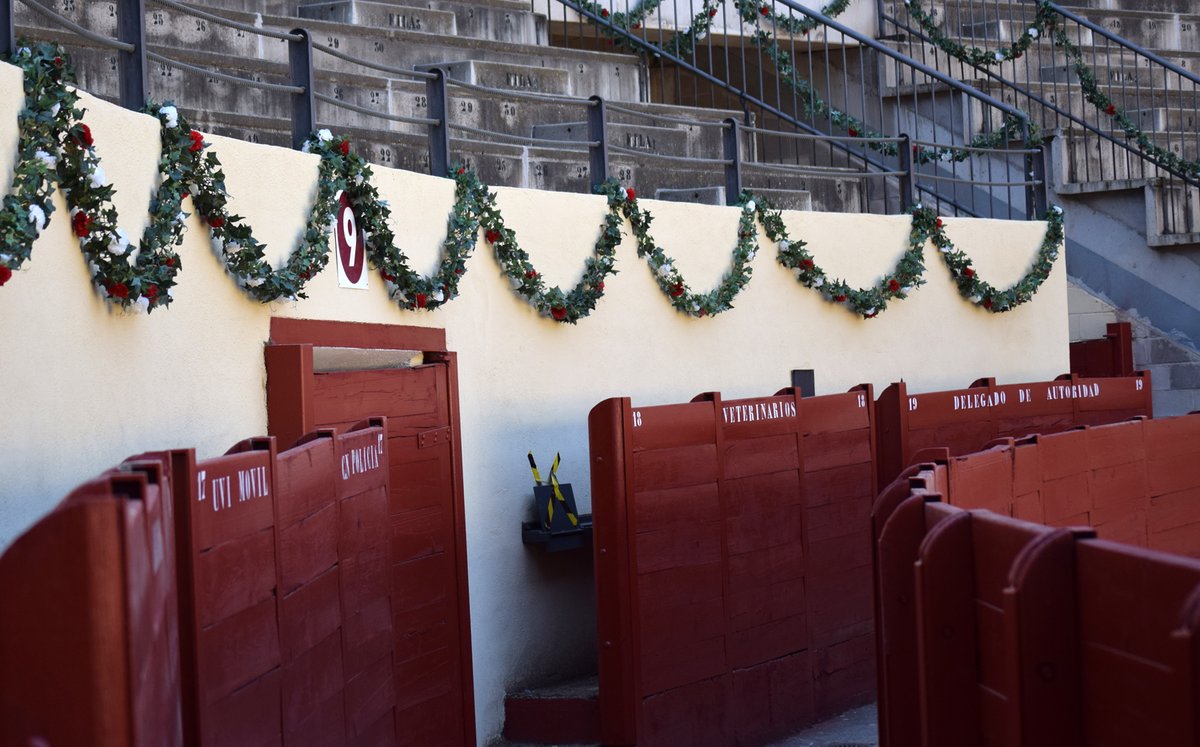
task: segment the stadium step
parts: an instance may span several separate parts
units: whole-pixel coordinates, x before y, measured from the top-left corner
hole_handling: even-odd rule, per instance
[[[491,0],[471,2],[448,0],[413,0],[401,3],[357,0],[336,0],[323,2],[306,2],[298,7],[301,18],[322,20],[380,29],[396,29],[543,46],[547,43],[546,20],[543,15],[532,13],[528,5],[506,0]],[[435,14],[431,22],[441,24],[446,15],[453,22],[449,31],[440,26],[425,23],[425,14]]]
[[[537,688],[523,689],[507,694],[505,701],[505,722],[503,736],[509,743],[526,744],[597,744],[600,738],[599,684],[596,675],[581,679]]]

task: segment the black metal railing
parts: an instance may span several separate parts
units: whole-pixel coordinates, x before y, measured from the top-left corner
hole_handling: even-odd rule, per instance
[[[1085,11],[1100,22],[1052,2],[993,0],[938,4],[936,12],[925,1],[914,6],[877,0],[881,32],[906,54],[960,78],[975,80],[978,86],[1029,112],[1033,121],[1047,131],[1060,132],[1063,157],[1059,179],[1066,184],[1110,183],[1121,186],[1152,178],[1176,185],[1200,185],[1200,175],[1193,166],[1200,157],[1200,78],[1179,63],[1195,60],[1172,35],[1200,22],[1200,11],[1192,20],[1176,15],[1110,10]],[[1010,53],[1013,44],[1025,48],[1018,57]],[[999,52],[1003,60],[974,51]],[[1168,58],[1174,45],[1177,62]],[[964,62],[964,48],[971,56]]]
[[[618,6],[618,0],[561,0],[549,10],[552,41],[568,47],[605,50],[633,50],[645,56],[652,101],[739,109],[769,130],[814,136],[799,139],[784,135],[755,133],[764,163],[847,169],[889,175],[912,171],[913,191],[945,212],[1008,218],[1039,215],[1045,200],[1040,145],[1025,114],[1015,106],[964,83],[830,17],[789,0],[650,0]],[[880,84],[880,76],[896,68],[929,81],[927,85],[902,88]],[[891,201],[899,194],[904,208],[906,190],[894,180],[884,179],[868,202]],[[906,132],[921,150],[909,165],[888,144]]]
[[[1005,140],[999,147],[979,149],[978,156],[995,174],[965,174],[961,162],[913,158],[912,145],[924,153],[948,153],[945,136],[956,129],[935,122],[939,102],[931,102],[925,121],[918,117],[896,118],[897,124],[911,124],[914,137],[879,133],[827,134],[813,120],[796,117],[796,96],[763,102],[760,90],[755,111],[743,106],[741,116],[722,120],[717,112],[695,117],[667,116],[644,105],[493,88],[449,79],[443,69],[409,70],[345,52],[335,42],[315,44],[306,29],[268,29],[170,0],[148,0],[173,11],[247,35],[286,44],[286,55],[269,53],[276,60],[238,61],[226,69],[179,59],[178,50],[168,46],[146,48],[146,0],[116,0],[118,20],[110,36],[86,28],[33,0],[20,0],[31,10],[49,20],[61,42],[63,32],[116,52],[117,100],[127,108],[141,109],[161,76],[151,76],[148,64],[278,97],[272,106],[241,113],[261,121],[272,119],[263,112],[286,112],[290,122],[290,144],[296,148],[319,126],[371,121],[372,136],[424,141],[421,168],[444,175],[452,160],[467,161],[504,146],[586,156],[586,166],[578,167],[578,188],[587,189],[611,175],[628,178],[628,169],[609,162],[644,164],[649,172],[670,167],[688,168],[719,184],[728,203],[744,188],[795,190],[820,179],[837,179],[837,188],[861,192],[846,208],[882,212],[906,211],[915,200],[933,198],[942,212],[979,215],[1032,214],[1041,202],[1036,152]],[[577,110],[581,131],[569,139],[484,128],[455,115],[470,108],[473,97],[481,94],[556,106],[560,117]],[[356,103],[339,94],[329,62],[383,76],[389,86],[421,91],[421,113],[393,113],[385,102]],[[704,152],[671,153],[666,147],[640,150],[614,142],[614,133],[640,119],[698,131],[719,130],[719,137],[706,139]],[[1017,116],[1019,112],[946,79],[962,102],[951,102],[952,110],[983,121],[972,108]],[[0,0],[0,29],[12,50],[13,0]],[[705,70],[695,70],[744,103],[755,100]],[[858,41],[877,55],[898,54],[871,40]],[[821,16],[829,28],[844,36],[846,29]],[[188,102],[176,96],[176,104],[188,111]],[[1027,131],[1019,121],[1016,132]]]

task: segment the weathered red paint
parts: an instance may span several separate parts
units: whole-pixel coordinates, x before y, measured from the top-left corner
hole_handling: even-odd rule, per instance
[[[269,430],[283,438],[322,427],[341,433],[366,416],[386,415],[386,463],[393,477],[389,495],[364,498],[344,507],[346,516],[373,522],[373,527],[340,525],[361,545],[375,528],[383,527],[391,547],[386,558],[370,553],[360,558],[366,568],[385,567],[390,601],[386,605],[378,590],[364,590],[365,573],[341,581],[354,584],[342,602],[355,610],[344,625],[344,666],[358,673],[356,687],[347,690],[347,715],[358,735],[386,732],[383,720],[394,723],[397,743],[416,745],[475,743],[474,708],[458,400],[456,355],[445,350],[445,332],[423,328],[277,319],[272,321],[272,342],[266,347]],[[411,369],[313,373],[313,345],[423,351],[425,364]],[[378,656],[394,657],[394,670],[385,675]],[[382,707],[389,697],[395,702],[394,713]]]
[[[605,744],[757,744],[778,738],[821,716],[870,699],[872,681],[869,510],[874,493],[872,396],[868,387],[842,395],[803,399],[790,389],[771,397],[731,401],[709,392],[686,404],[634,408],[626,398],[597,404],[589,418],[598,610],[601,738]]]
[[[878,420],[877,466],[879,484],[887,484],[906,466],[926,457],[921,451],[933,448],[945,448],[951,455],[971,453],[1000,438],[1059,432],[1080,425],[1097,425],[1153,415],[1150,372],[1136,372],[1130,376],[1107,378],[1089,378],[1066,374],[1053,381],[998,385],[991,379],[980,379],[967,389],[922,393],[911,393],[904,382],[893,383],[882,392],[876,405]]]
[[[994,506],[995,482],[1007,482],[1017,509],[1032,488],[1051,524],[1096,515],[1094,481],[1112,481],[1114,472],[1154,474],[1153,461],[1196,461],[1200,415],[1157,421],[1137,421],[1026,439],[981,453],[954,458],[944,467],[928,464],[916,475],[895,483],[877,501],[876,569],[881,670],[881,742],[888,747],[988,744],[1046,747],[1062,745],[1192,744],[1200,734],[1195,703],[1200,694],[1200,564],[1190,559],[1097,539],[1090,529],[1062,529],[1021,521],[976,508],[977,501]],[[1200,472],[1181,467],[1182,473],[1159,484],[1157,490],[1198,490]],[[939,498],[929,487],[939,487],[954,505],[927,502]],[[1010,458],[1007,481],[1000,456]],[[906,655],[917,646],[916,667]],[[919,708],[912,708],[913,692],[919,693]]]
[[[0,744],[27,745],[39,739],[49,744],[142,745],[182,745],[184,739],[177,646],[178,629],[169,466],[151,456],[142,456],[74,490],[58,507],[19,537],[0,559],[0,668]]]
[[[1105,336],[1099,339],[1070,343],[1070,373],[1085,377],[1122,377],[1134,375],[1131,325],[1127,322],[1108,323]]]

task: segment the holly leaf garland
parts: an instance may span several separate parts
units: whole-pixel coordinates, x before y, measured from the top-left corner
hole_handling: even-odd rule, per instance
[[[1000,291],[978,277],[966,254],[952,245],[935,213],[919,206],[913,210],[910,246],[894,269],[871,288],[853,288],[817,267],[803,240],[791,240],[778,210],[748,192],[739,196],[738,234],[729,269],[716,287],[708,292],[692,292],[674,263],[649,232],[654,216],[640,207],[635,191],[610,179],[597,188],[609,207],[581,279],[570,289],[547,285],[497,208],[494,196],[472,171],[454,168],[455,197],[438,271],[428,278],[412,270],[403,251],[396,247],[388,205],[373,186],[371,168],[349,145],[325,129],[313,134],[302,149],[320,156],[317,191],[300,243],[279,270],[265,262],[265,248],[242,217],[231,213],[222,166],[201,133],[193,129],[171,103],[148,105],[161,124],[160,183],[150,204],[150,220],[135,251],[117,225],[113,186],[107,183],[76,93],[67,86],[71,69],[57,46],[21,47],[12,60],[25,72],[26,106],[20,114],[20,136],[12,189],[0,208],[0,287],[29,259],[32,243],[49,222],[54,187],[61,186],[70,210],[71,229],[107,302],[126,308],[137,306],[152,310],[169,304],[181,263],[177,253],[189,214],[182,209],[188,198],[209,229],[213,247],[230,275],[257,301],[305,297],[304,286],[329,263],[329,232],[338,207],[338,193],[345,195],[363,230],[369,260],[378,268],[392,298],[404,309],[436,309],[454,298],[481,232],[516,291],[543,315],[569,325],[589,315],[605,292],[604,278],[616,273],[615,254],[625,220],[631,225],[638,255],[646,261],[665,297],[681,312],[699,318],[727,311],[750,279],[758,245],[757,220],[779,247],[778,261],[795,272],[798,281],[864,317],[874,317],[924,282],[923,246],[930,240],[939,249],[962,295],[978,305],[998,313],[1030,300],[1051,270],[1063,241],[1062,212],[1057,206],[1046,215],[1047,231],[1032,267],[1014,287]]]

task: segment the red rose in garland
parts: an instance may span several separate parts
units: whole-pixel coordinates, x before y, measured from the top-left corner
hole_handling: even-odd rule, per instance
[[[128,298],[129,290],[127,286],[123,283],[110,284],[107,289],[110,297],[123,299]]]
[[[552,317],[557,321],[562,321],[566,319],[567,313],[565,307],[551,307],[551,313]]]
[[[225,224],[225,218],[219,215],[208,217],[207,221],[211,227],[216,228],[222,228]]]
[[[814,268],[814,263],[812,259],[808,259],[806,258],[801,261],[802,268],[806,270],[810,270]]]
[[[500,232],[494,229],[488,229],[485,233],[485,238],[489,243],[494,244],[500,240],[501,236]]]
[[[769,10],[767,6],[762,6],[759,10],[761,15],[765,17],[769,14]]]
[[[891,292],[895,293],[899,291],[901,287],[900,283],[894,279],[890,279],[888,285],[888,287]]]
[[[422,293],[416,293],[415,298],[417,308],[425,308],[427,303],[427,299],[426,294]]]
[[[196,153],[203,149],[203,135],[199,132],[195,130],[191,130],[189,136],[192,142],[189,148],[189,152]]]
[[[962,272],[963,276],[969,278],[973,278],[975,274],[974,270],[970,267],[966,267]]]
[[[834,301],[839,302],[844,302],[847,300],[847,296],[843,294],[840,294],[834,297]]]
[[[0,286],[3,286],[12,276],[12,270],[8,267],[4,265],[0,265]]]
[[[157,298],[159,294],[159,288],[155,285],[149,285],[143,290],[142,295],[148,299],[152,301]]]
[[[596,291],[603,293],[605,289],[605,285],[603,281],[601,281],[596,287]]]
[[[632,188],[626,188],[626,196],[628,201],[632,202],[636,200],[636,191]]]
[[[710,18],[714,18],[717,14],[717,12],[718,12],[716,8],[713,8],[709,10],[709,14],[708,14]]]
[[[94,140],[89,126],[81,122],[79,135],[74,138],[79,145],[86,147],[90,147],[94,145]]]
[[[609,18],[610,13],[608,9],[602,9],[600,13],[601,17],[605,18]]]
[[[1117,111],[1115,104],[1109,103],[1105,109],[1105,113],[1110,116],[1114,116]]]
[[[339,152],[344,156],[348,156],[350,151],[350,146],[348,140],[343,140],[339,143],[338,148]]]
[[[682,283],[676,283],[671,290],[671,297],[677,298],[683,295],[684,291],[684,287]]]
[[[848,128],[848,133],[850,137],[859,137],[859,131],[853,127]]]
[[[86,237],[90,232],[92,218],[84,212],[80,211],[73,216],[72,222],[74,233],[79,237]]]
[[[536,270],[530,270],[525,273],[525,277],[528,279],[535,279],[539,276]]]

